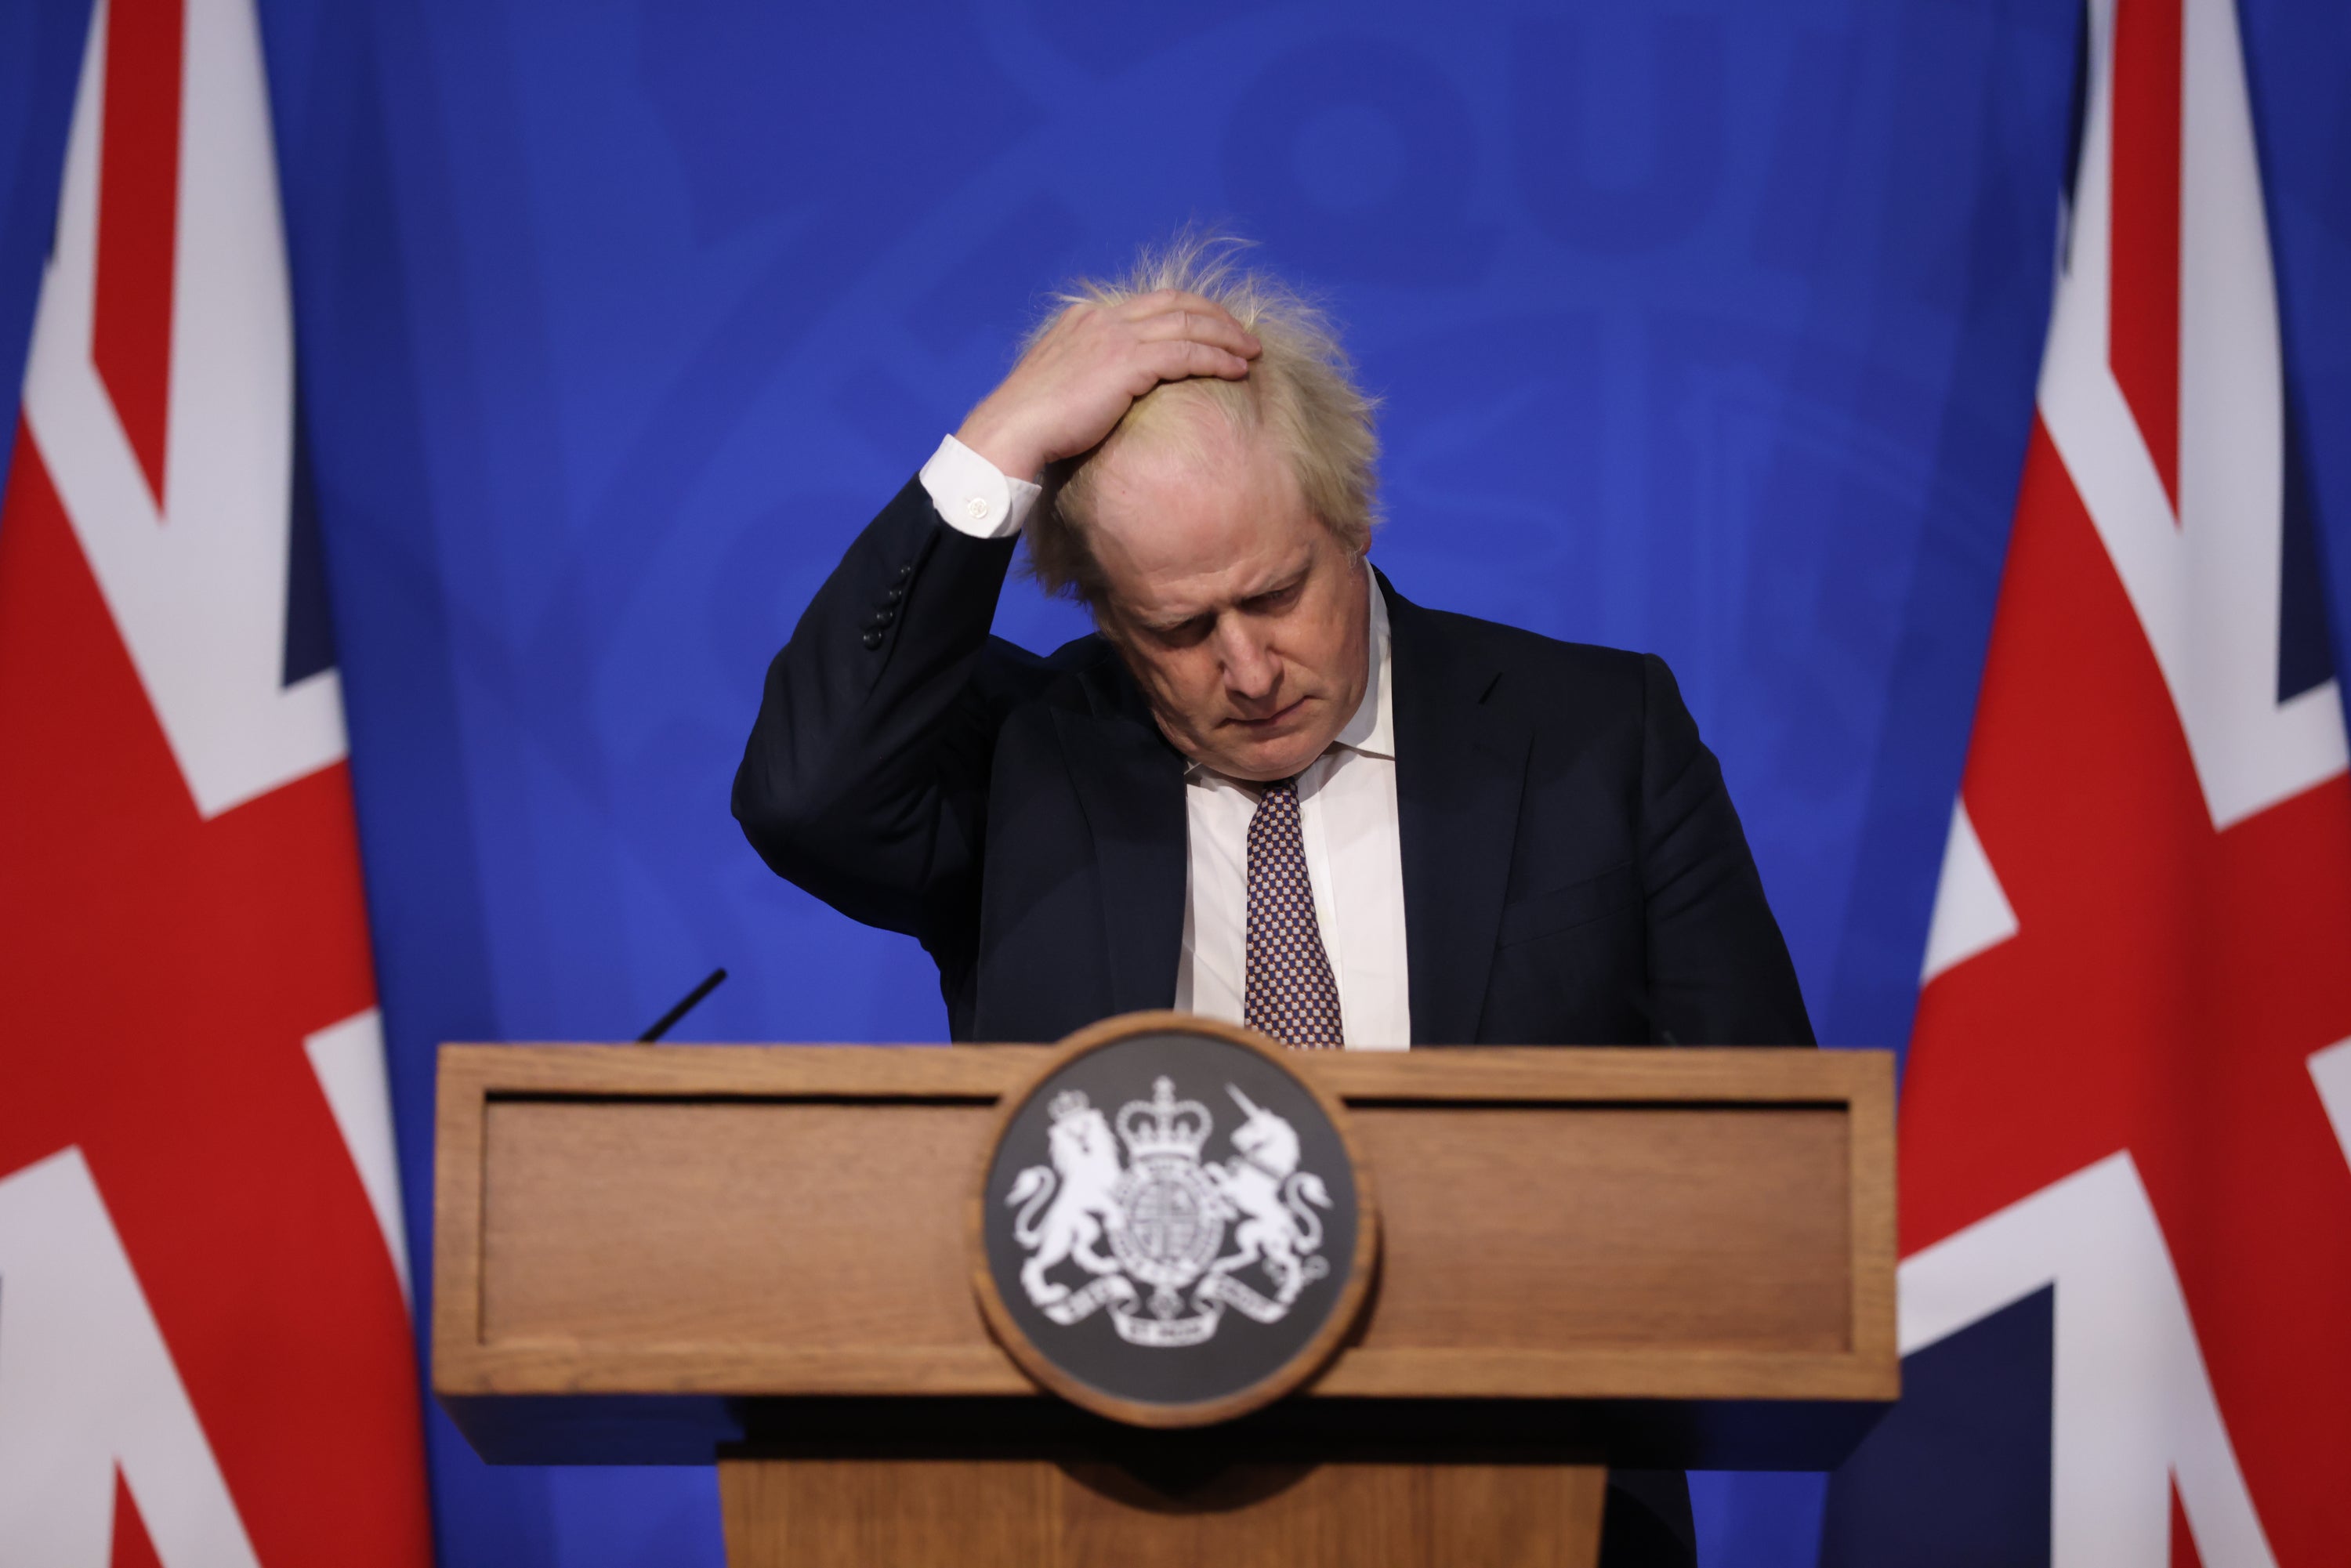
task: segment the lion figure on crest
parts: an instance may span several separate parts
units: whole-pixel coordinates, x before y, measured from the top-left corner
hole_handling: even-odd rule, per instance
[[[1052,1167],[1030,1166],[1020,1172],[1005,1201],[1019,1209],[1013,1232],[1018,1243],[1033,1253],[1021,1268],[1021,1281],[1031,1301],[1040,1308],[1067,1299],[1071,1289],[1046,1278],[1051,1270],[1070,1259],[1094,1275],[1118,1273],[1120,1265],[1096,1249],[1108,1229],[1123,1222],[1111,1193],[1122,1172],[1116,1145],[1107,1118],[1078,1091],[1055,1097],[1048,1141]]]

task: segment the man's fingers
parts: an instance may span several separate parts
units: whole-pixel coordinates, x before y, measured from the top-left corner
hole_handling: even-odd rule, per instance
[[[1209,308],[1172,309],[1145,319],[1134,324],[1136,337],[1144,341],[1184,340],[1207,344],[1248,360],[1261,351],[1259,341],[1228,313]]]
[[[1132,297],[1108,308],[1123,319],[1133,320],[1191,304],[1205,305],[1209,303],[1200,297],[1171,288],[1162,288]]]
[[[1245,379],[1249,370],[1249,361],[1242,356],[1197,340],[1173,339],[1147,345],[1143,354],[1143,361],[1158,382],[1175,382],[1205,375],[1231,380]]]
[[[1196,294],[1169,290],[1166,301],[1159,309],[1146,314],[1145,319],[1173,315],[1184,319],[1216,322],[1238,332],[1249,341],[1254,345],[1254,336],[1221,305]]]
[[[1165,318],[1205,318],[1227,324],[1247,336],[1247,330],[1223,306],[1196,294],[1169,288],[1135,297],[1116,308],[1115,313],[1123,319],[1140,324]]]

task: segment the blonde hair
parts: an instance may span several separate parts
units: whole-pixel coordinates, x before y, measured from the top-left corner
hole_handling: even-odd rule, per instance
[[[1186,230],[1161,247],[1143,249],[1128,274],[1113,281],[1078,279],[1054,298],[1055,309],[1022,343],[1025,354],[1071,305],[1112,305],[1166,288],[1196,294],[1219,305],[1259,339],[1263,350],[1243,382],[1205,377],[1159,384],[1136,400],[1109,435],[1091,451],[1048,465],[1040,478],[1043,493],[1025,526],[1029,573],[1049,593],[1096,604],[1103,585],[1084,533],[1093,519],[1091,473],[1103,455],[1132,441],[1152,437],[1181,441],[1192,433],[1187,414],[1217,413],[1238,433],[1268,432],[1281,444],[1309,507],[1358,557],[1378,525],[1376,402],[1355,384],[1353,365],[1325,313],[1284,281],[1238,263],[1250,241]]]

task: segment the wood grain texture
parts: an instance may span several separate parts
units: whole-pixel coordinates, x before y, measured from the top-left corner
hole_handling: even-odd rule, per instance
[[[1362,1347],[1510,1350],[1575,1346],[1839,1351],[1850,1344],[1845,1118],[1840,1110],[1771,1107],[1537,1107],[1361,1109],[1355,1118],[1375,1169],[1405,1173],[1389,1199],[1394,1234],[1376,1314]]]
[[[1353,1106],[1381,1101],[1525,1101],[1540,1103],[1847,1103],[1876,1075],[1890,1081],[1891,1059],[1884,1052],[1801,1049],[1449,1047],[1395,1051],[1301,1051],[1300,1066]]]
[[[442,1078],[455,1076],[484,1092],[509,1096],[562,1094],[628,1097],[734,1098],[852,1096],[963,1098],[993,1103],[998,1095],[1023,1080],[1054,1049],[1047,1046],[975,1047],[844,1045],[726,1046],[565,1044],[452,1044],[441,1047]]]
[[[961,1186],[989,1128],[990,1111],[973,1105],[883,1103],[737,1104],[497,1101],[487,1109],[482,1333],[485,1343],[561,1337],[580,1343],[775,1343],[824,1354],[857,1347],[986,1343],[963,1279],[954,1205],[933,1200]]]
[[[966,1270],[966,1203],[999,1097],[1034,1076],[1049,1047],[455,1047],[443,1051],[436,1177],[435,1387],[445,1393],[1020,1394],[1034,1386],[987,1333]],[[1307,1390],[1308,1396],[1884,1399],[1895,1396],[1893,1087],[1890,1058],[1855,1051],[1463,1049],[1392,1053],[1299,1052],[1299,1070],[1345,1102],[1361,1159],[1379,1186],[1384,1259],[1361,1334]]]
[[[477,1053],[472,1057],[443,1049],[436,1093],[433,1332],[436,1364],[444,1354],[462,1364],[475,1356],[480,1342],[480,1267],[482,1260],[481,1176],[484,1158],[483,1120],[494,1060]]]
[[[1897,1264],[1896,1091],[1892,1057],[1885,1052],[1855,1053],[1862,1068],[1852,1088],[1848,1117],[1849,1176],[1852,1270],[1853,1358],[1857,1364],[1882,1370],[1884,1393],[1876,1397],[1894,1398],[1898,1389],[1896,1268]]]
[[[1716,1048],[1443,1047],[1401,1051],[1301,1051],[1295,1065],[1350,1104],[1382,1099],[1640,1101],[1848,1101],[1876,1078],[1891,1085],[1891,1056],[1874,1051]],[[441,1073],[496,1092],[747,1097],[779,1094],[925,1094],[995,1096],[1028,1080],[1057,1047],[1050,1045],[899,1046],[803,1044],[753,1046],[450,1043],[441,1049]]]
[[[729,1561],[734,1568],[1297,1568],[1322,1563],[1375,1568],[1583,1568],[1595,1561],[1606,1471],[1596,1468],[1546,1465],[1238,1464],[1176,1487],[1100,1461],[734,1459],[718,1466]]]
[[[728,1568],[829,1568],[832,1564],[909,1568],[1051,1563],[1054,1560],[1059,1474],[1050,1465],[1033,1462],[943,1459],[917,1461],[810,1460],[721,1461],[717,1469]]]

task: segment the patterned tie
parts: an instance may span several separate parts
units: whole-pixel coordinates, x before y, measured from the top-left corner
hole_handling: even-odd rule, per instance
[[[1249,1026],[1295,1048],[1338,1048],[1343,1043],[1339,995],[1320,935],[1311,881],[1303,852],[1296,780],[1292,778],[1267,785],[1249,829],[1245,1020]]]

